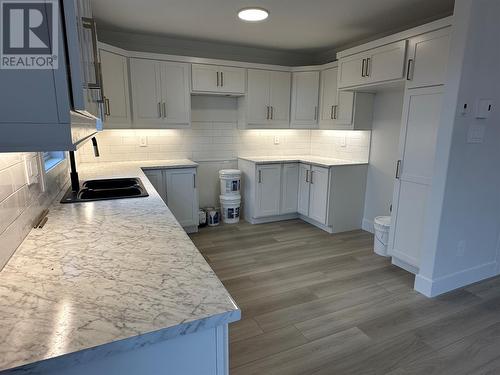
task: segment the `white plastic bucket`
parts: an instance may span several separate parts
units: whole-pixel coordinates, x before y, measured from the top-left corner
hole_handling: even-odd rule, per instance
[[[219,173],[220,183],[221,195],[240,195],[241,172],[240,170],[232,169],[227,169],[225,170],[220,170]]]
[[[239,222],[240,215],[240,211],[241,197],[238,195],[220,195],[220,199],[221,207],[223,222],[226,224],[233,224]]]
[[[387,251],[388,247],[389,234],[391,223],[391,216],[379,216],[374,219],[374,229],[375,233],[374,246],[374,250],[376,254],[386,257],[389,256]]]

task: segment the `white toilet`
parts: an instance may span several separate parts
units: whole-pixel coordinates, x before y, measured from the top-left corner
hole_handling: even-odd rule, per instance
[[[388,257],[388,248],[389,234],[391,223],[391,216],[379,216],[374,219],[374,230],[375,234],[374,243],[374,250],[376,254],[386,257]]]

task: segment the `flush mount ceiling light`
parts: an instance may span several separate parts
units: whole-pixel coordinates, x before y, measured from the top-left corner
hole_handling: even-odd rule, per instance
[[[238,16],[241,20],[249,22],[257,22],[262,21],[268,18],[269,14],[269,13],[266,9],[254,7],[251,7],[242,9],[238,12]]]

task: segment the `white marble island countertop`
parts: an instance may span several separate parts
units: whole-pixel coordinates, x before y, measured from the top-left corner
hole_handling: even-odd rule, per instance
[[[188,160],[174,161],[79,164],[80,180],[117,177],[140,177],[150,197],[67,204],[59,204],[60,197],[50,206],[49,219],[43,229],[33,229],[0,274],[0,372],[22,366],[19,373],[34,373],[55,366],[64,366],[102,358],[114,353],[131,350],[202,329],[213,327],[240,319],[240,311],[222,284],[147,179],[141,168],[161,168],[196,167],[196,163]]]
[[[241,156],[237,158],[245,160],[258,164],[288,163],[299,163],[299,162],[325,167],[345,166],[352,165],[360,165],[369,164],[366,162],[362,162],[339,159],[309,155],[295,155],[291,156]]]

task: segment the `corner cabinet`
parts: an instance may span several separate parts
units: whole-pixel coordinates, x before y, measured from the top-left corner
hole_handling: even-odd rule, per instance
[[[339,88],[354,88],[358,86],[372,85],[380,83],[400,80],[404,79],[407,41],[403,40],[352,55],[339,58]]]
[[[244,201],[243,206],[243,215],[246,221],[255,224],[298,218],[302,219],[330,233],[334,233],[361,228],[364,204],[367,165],[354,165],[326,167],[304,163],[281,162],[262,164],[257,164],[251,161],[240,158],[238,162],[238,168],[242,171],[243,177],[242,193]]]
[[[240,128],[289,128],[290,101],[291,83],[291,72],[274,71],[255,69],[248,69],[247,76],[247,92],[246,96],[239,99],[239,124]]]
[[[291,117],[290,128],[318,128],[319,106],[319,97],[320,75],[320,71],[307,71],[305,72],[294,72],[292,75],[292,92]]]
[[[332,67],[321,72],[320,107],[319,129],[346,130],[370,130],[372,126],[374,94],[348,91],[338,91],[338,67]]]
[[[244,95],[246,86],[245,81],[246,77],[244,68],[203,64],[192,64],[192,94],[201,93],[205,94],[209,93],[223,95],[227,94],[238,95]]]
[[[197,179],[196,168],[173,168],[171,169],[145,169],[144,172],[160,196],[165,202],[179,223],[188,233],[197,232],[199,220],[198,217],[198,202]]]
[[[109,129],[114,128],[124,128],[131,127],[130,95],[129,86],[129,75],[128,62],[126,57],[116,53],[111,52],[101,49],[100,54],[103,80],[104,118],[105,128]]]
[[[134,128],[180,128],[189,126],[191,109],[189,86],[189,64],[136,58],[130,58],[130,70],[134,119]]]

